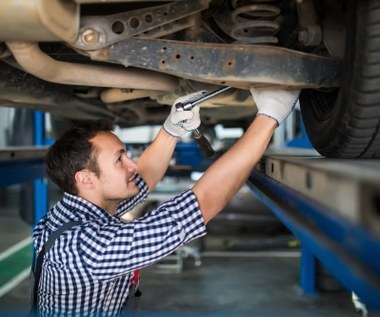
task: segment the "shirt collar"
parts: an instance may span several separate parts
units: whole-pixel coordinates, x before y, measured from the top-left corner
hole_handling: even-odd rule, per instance
[[[86,200],[82,198],[68,193],[64,193],[63,198],[61,201],[61,205],[65,208],[63,211],[68,213],[72,215],[76,219],[78,219],[86,221],[91,220],[110,220],[114,217],[101,208]]]

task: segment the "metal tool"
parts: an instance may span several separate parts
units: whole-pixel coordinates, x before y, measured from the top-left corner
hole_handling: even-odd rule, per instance
[[[223,87],[214,91],[210,93],[201,94],[200,97],[185,103],[180,102],[175,105],[177,111],[186,110],[191,110],[195,106],[208,100],[232,88],[233,87]],[[197,129],[192,131],[194,139],[197,141],[200,147],[210,159],[216,154],[212,148],[210,143],[204,135]]]

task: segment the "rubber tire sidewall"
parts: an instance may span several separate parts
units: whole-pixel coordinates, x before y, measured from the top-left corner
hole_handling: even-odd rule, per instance
[[[358,48],[364,47],[365,37],[359,34],[359,30],[363,30],[363,25],[358,25],[364,22],[359,19],[358,14],[359,6],[369,6],[370,1],[355,1],[351,0],[347,1],[346,32],[346,46],[341,86],[339,90],[334,92],[326,93],[316,90],[306,89],[301,92],[300,101],[301,111],[307,133],[312,144],[317,151],[322,155],[327,157],[344,158],[354,158],[362,156],[368,144],[363,143],[362,149],[350,149],[351,143],[350,134],[353,130],[350,125],[350,121],[361,106],[356,103],[355,87],[360,84],[356,81],[361,70],[361,56]],[[326,110],[323,116],[317,115],[313,108],[322,106]]]

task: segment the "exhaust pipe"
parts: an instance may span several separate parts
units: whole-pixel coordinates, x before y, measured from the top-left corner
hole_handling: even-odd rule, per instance
[[[37,43],[23,42],[6,42],[9,49],[20,66],[27,72],[43,80],[61,84],[99,87],[139,89],[161,91],[174,92],[178,85],[178,78],[170,75],[162,74],[153,71],[138,69],[120,68],[109,66],[90,65],[66,62],[58,61],[41,51]]]

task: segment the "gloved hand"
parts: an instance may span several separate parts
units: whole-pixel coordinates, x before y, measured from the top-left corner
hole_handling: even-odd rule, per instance
[[[175,137],[180,137],[187,133],[192,131],[198,128],[201,124],[199,112],[200,109],[199,106],[194,106],[192,109],[188,110],[177,109],[176,106],[179,103],[186,104],[198,99],[202,95],[207,93],[207,91],[201,91],[177,98],[172,106],[171,111],[169,115],[164,123],[163,127],[166,132]]]
[[[283,89],[252,88],[250,87],[250,91],[258,109],[257,115],[261,114],[267,116],[276,120],[278,125],[279,125],[287,118],[294,108],[299,97],[300,90],[296,89],[291,89],[287,90]]]

